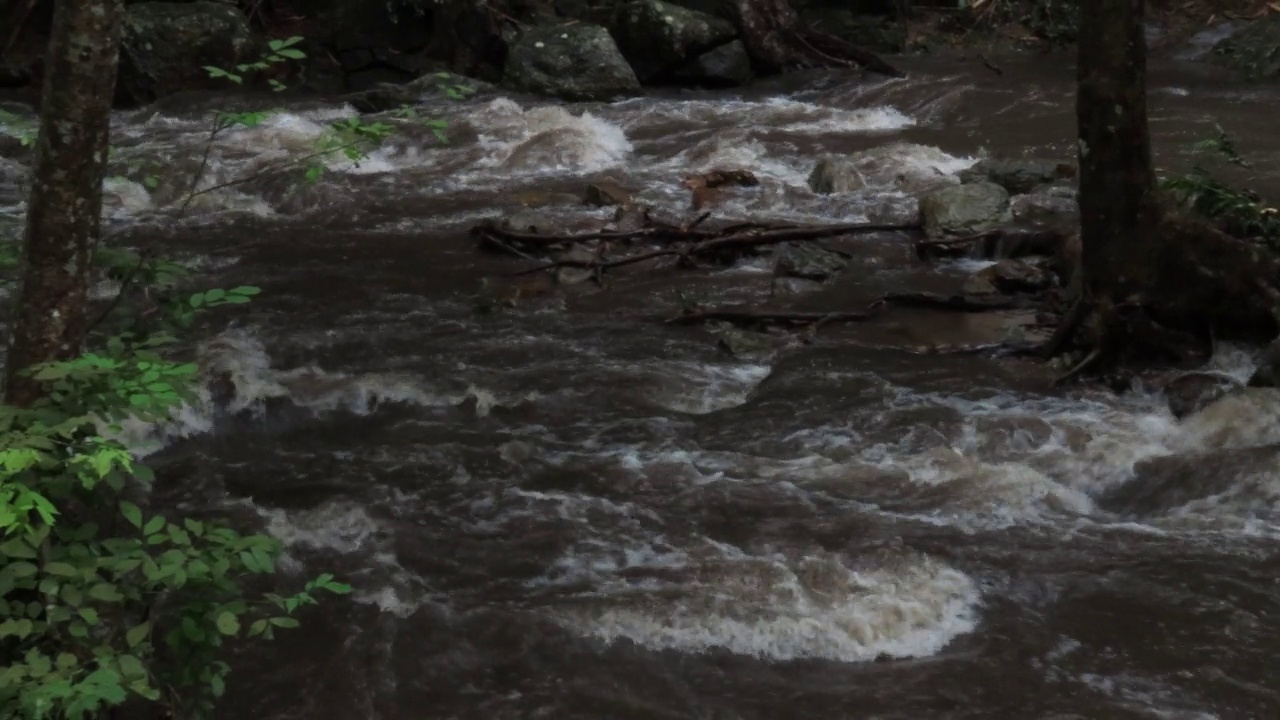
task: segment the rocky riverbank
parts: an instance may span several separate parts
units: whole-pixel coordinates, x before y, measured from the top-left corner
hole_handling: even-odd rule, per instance
[[[143,2],[130,5],[116,100],[123,107],[143,105],[175,92],[226,88],[226,81],[208,76],[205,66],[231,68],[260,58],[270,37],[303,36],[306,59],[287,69],[281,65],[257,80],[281,79],[298,91],[329,95],[375,91],[400,96],[387,88],[446,70],[524,93],[569,100],[609,100],[636,95],[649,86],[724,88],[749,83],[761,69],[740,37],[739,24],[729,5],[701,0],[504,0],[490,3],[401,1],[388,4],[329,0],[304,6],[201,0],[183,3]],[[799,24],[874,54],[928,53],[944,47],[970,48],[980,54],[998,49],[1032,49],[1072,42],[1077,32],[1075,0],[1026,0],[1022,2],[971,3],[970,9],[906,7],[900,2],[796,2]],[[1256,0],[1153,8],[1149,37],[1154,51],[1185,48],[1192,37],[1200,56],[1258,78],[1280,77],[1280,11]],[[37,96],[43,31],[50,20],[36,8],[0,63],[0,86],[21,100]]]

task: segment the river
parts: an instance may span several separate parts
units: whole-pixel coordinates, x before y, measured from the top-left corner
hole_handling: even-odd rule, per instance
[[[905,81],[827,73],[798,74],[737,93],[668,93],[612,104],[573,105],[502,95],[425,105],[419,114],[449,121],[445,147],[424,127],[406,126],[360,165],[337,161],[315,186],[266,180],[207,195],[178,223],[164,213],[207,139],[207,110],[229,99],[171,101],[116,117],[121,156],[162,168],[159,188],[119,179],[108,182],[108,230],[130,246],[156,245],[199,270],[211,286],[260,285],[262,297],[202,325],[200,355],[211,377],[231,378],[235,389],[158,427],[133,427],[132,441],[160,465],[159,507],[231,516],[283,540],[289,577],[334,570],[357,591],[304,613],[303,627],[266,646],[239,649],[222,716],[274,720],[581,718],[1120,719],[1202,720],[1280,717],[1280,685],[1270,665],[1279,654],[1280,392],[1252,390],[1177,422],[1151,377],[1120,397],[1098,387],[1051,388],[1056,371],[1031,360],[922,354],[920,346],[985,338],[984,318],[894,309],[875,322],[825,329],[816,340],[748,363],[722,354],[708,330],[664,325],[685,291],[719,302],[765,302],[771,285],[768,265],[617,274],[602,288],[586,284],[482,316],[473,301],[481,277],[529,267],[528,261],[478,253],[466,232],[475,222],[520,211],[524,203],[608,177],[654,205],[687,212],[686,172],[747,166],[763,181],[715,208],[717,218],[799,222],[891,221],[911,216],[914,202],[891,187],[899,172],[957,173],[985,154],[1070,159],[1075,151],[1072,59],[1049,54],[996,60],[1003,74],[952,56],[904,60]],[[1254,167],[1236,173],[1265,196],[1280,198],[1279,88],[1242,85],[1203,65],[1154,60],[1149,94],[1158,165],[1186,168],[1185,146],[1225,128]],[[920,264],[904,235],[858,238],[847,274],[797,301],[802,307],[855,309],[884,292],[958,288],[973,263]],[[284,111],[260,127],[224,134],[211,156],[217,181],[310,147],[326,121],[354,114],[339,102],[274,100]],[[879,152],[884,171],[860,194],[812,196],[804,181],[820,154]],[[598,223],[612,212],[563,203],[538,211],[576,228]],[[1242,379],[1253,369],[1253,350],[1223,344],[1212,366]],[[6,160],[0,188],[16,203],[18,163]]]

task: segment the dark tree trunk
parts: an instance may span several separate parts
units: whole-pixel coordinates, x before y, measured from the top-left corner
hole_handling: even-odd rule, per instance
[[[1159,214],[1149,138],[1145,84],[1146,53],[1143,20],[1145,0],[1087,0],[1081,4],[1081,26],[1089,29],[1079,40],[1077,113],[1078,119],[1079,188],[1084,275],[1088,288],[1101,307],[1149,284]]]
[[[1090,357],[1107,365],[1119,362],[1163,362],[1198,359],[1211,347],[1212,337],[1263,337],[1275,334],[1280,300],[1280,263],[1259,244],[1232,238],[1168,205],[1158,191],[1152,165],[1145,87],[1145,41],[1143,24],[1144,0],[1084,0],[1080,5],[1082,33],[1079,42],[1077,111],[1083,283],[1080,312],[1072,314],[1049,349],[1052,355],[1070,337],[1093,350]]]
[[[40,127],[24,242],[23,275],[7,361],[6,402],[25,406],[40,396],[41,386],[20,372],[36,364],[73,357],[80,352],[85,321],[90,262],[98,238],[102,201],[102,183],[109,143],[109,123],[124,10],[123,0],[59,0],[47,57]]]
[[[739,33],[757,71],[765,75],[803,67],[848,67],[863,66],[872,71],[900,78],[904,74],[874,54],[814,28],[803,28],[790,0],[737,0],[736,6]]]

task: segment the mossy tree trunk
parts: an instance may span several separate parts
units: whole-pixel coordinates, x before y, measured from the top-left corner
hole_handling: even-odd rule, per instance
[[[124,10],[123,0],[58,0],[46,64],[41,118],[36,150],[33,186],[29,198],[24,243],[21,287],[8,350],[5,402],[25,406],[39,397],[41,386],[21,371],[39,363],[71,358],[79,353],[85,330],[90,261],[99,235],[102,200],[102,184],[109,146],[109,123]]]

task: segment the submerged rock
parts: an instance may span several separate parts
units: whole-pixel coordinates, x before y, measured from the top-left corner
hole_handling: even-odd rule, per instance
[[[1271,78],[1280,77],[1280,54],[1277,50],[1280,46],[1280,14],[1272,14],[1251,24],[1244,29],[1220,42],[1214,46],[1211,55],[1213,61],[1241,72],[1250,78]]]
[[[844,270],[848,265],[848,260],[838,253],[806,243],[784,243],[776,250],[775,271],[776,276],[822,281]]]
[[[999,185],[1013,195],[1029,193],[1040,186],[1076,176],[1074,165],[1049,160],[1027,159],[984,159],[959,174],[961,182],[968,183],[989,182]]]
[[[1260,360],[1257,368],[1247,384],[1252,387],[1280,387],[1280,338],[1277,338],[1267,347]]]
[[[929,236],[938,237],[950,234],[970,234],[990,229],[1010,220],[1009,195],[1002,186],[988,182],[979,182],[934,189],[921,198],[920,207],[926,232]]]
[[[1179,419],[1195,413],[1215,402],[1227,394],[1241,387],[1241,383],[1232,377],[1218,373],[1194,372],[1182,375],[1174,379],[1163,387],[1169,408],[1174,417]]]
[[[734,39],[737,33],[730,23],[720,18],[659,0],[635,0],[618,9],[610,30],[620,50],[640,80],[646,82],[663,75],[673,73],[698,56]]]
[[[734,327],[726,327],[717,332],[717,343],[721,350],[736,358],[743,359],[758,359],[769,355],[775,351],[776,347],[775,340],[769,336],[761,333],[753,332]]]
[[[193,2],[147,2],[128,6],[121,45],[116,95],[119,102],[131,105],[145,104],[163,96],[186,90],[209,88],[225,89],[233,86],[225,78],[211,78],[204,66],[212,66],[235,72],[236,65],[255,60],[260,48],[253,38],[244,15],[233,5],[205,0]]]
[[[866,185],[866,179],[862,174],[856,162],[848,159],[831,156],[820,159],[808,178],[808,184],[812,191],[819,194],[830,194],[852,192],[864,189]]]
[[[934,147],[908,143],[891,143],[846,156],[826,156],[819,160],[808,180],[810,189],[819,194],[854,192],[864,189],[896,190],[908,194],[922,193],[942,186],[956,185],[959,181],[946,169],[956,163],[955,158]]]
[[[504,72],[504,84],[516,90],[576,101],[606,101],[635,94],[640,91],[640,83],[606,29],[598,25],[576,24],[577,25],[536,27],[525,33],[510,50]]]
[[[965,294],[977,294],[1035,292],[1048,287],[1052,282],[1052,278],[1046,270],[1034,264],[1020,260],[1004,259],[978,272],[964,285]]]

